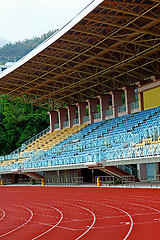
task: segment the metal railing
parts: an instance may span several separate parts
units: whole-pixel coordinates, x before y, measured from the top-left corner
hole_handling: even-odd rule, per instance
[[[78,124],[79,124],[79,119],[77,118],[75,119],[73,119],[73,125]]]
[[[138,108],[139,108],[139,102],[138,101],[136,102],[131,103],[131,110]]]
[[[41,132],[36,135],[22,144],[22,148],[24,146],[25,147],[34,141],[35,141],[45,134],[50,131],[50,126],[48,127]]]
[[[105,116],[109,116],[113,115],[113,109],[110,109],[105,111]]]
[[[65,127],[69,126],[69,121],[64,121],[63,123],[63,127]]]
[[[61,186],[71,186],[82,185],[83,183],[83,177],[72,177],[68,179],[68,178],[63,179],[63,178],[58,177],[55,179],[46,179],[46,180],[45,184],[48,185],[53,185],[53,186],[55,185],[58,186],[56,185]]]
[[[99,111],[98,113],[94,113],[94,119],[97,119],[101,118],[101,113]]]
[[[126,106],[124,104],[123,106],[119,106],[118,109],[118,113],[123,112],[127,111],[126,110]]]
[[[131,147],[140,142],[144,139],[151,138],[154,140],[159,136],[160,136],[160,126],[155,126],[157,127],[146,128],[148,129],[143,129],[143,131],[138,133],[139,134],[134,134],[129,132],[128,134],[125,133],[121,133],[117,135],[113,135],[112,138],[110,136],[108,137],[95,138],[83,141],[84,142],[74,143],[70,143],[59,146],[56,146],[47,151],[49,156],[50,153],[56,153],[63,152],[72,151],[76,150],[81,151],[84,149],[95,148],[99,147],[100,149],[103,147],[103,151],[117,151],[120,149],[124,149],[125,151],[125,147],[129,146]],[[31,157],[32,158],[36,158],[36,153],[34,152],[28,154],[22,152],[20,156],[18,155],[20,154],[15,154],[4,156],[1,157],[1,161],[5,160],[9,160],[21,158],[27,158]],[[44,157],[44,150],[39,150],[37,156],[38,159],[40,156]],[[105,150],[104,146],[107,146]],[[115,149],[111,148],[114,147]]]
[[[61,145],[63,146],[57,146],[45,152],[40,150],[36,153],[37,152],[23,153],[23,152],[19,155],[18,151],[6,156],[1,156],[0,159],[1,161],[5,160],[9,160],[21,158],[27,158],[27,161],[23,163],[14,163],[6,165],[1,165],[0,168],[1,171],[11,169],[15,169],[19,167],[23,167],[24,163],[26,168],[33,167],[38,167],[59,165],[66,164],[72,164],[88,162],[107,160],[139,158],[145,157],[156,156],[160,156],[160,143],[148,145],[132,147],[136,144],[142,141],[143,139],[152,138],[153,141],[157,140],[158,136],[160,136],[160,126],[158,125],[152,127],[144,129],[139,130],[138,134],[134,134],[129,132],[128,134],[124,133],[109,137],[94,138],[83,142]],[[77,155],[70,156],[70,154],[65,156],[61,156],[57,155],[57,153],[71,151],[76,149]],[[50,154],[56,153],[56,157],[55,156],[53,160],[49,160]],[[122,143],[116,147],[115,147],[114,143]],[[92,149],[87,152],[83,150],[88,148]],[[112,148],[112,143],[113,145],[114,148]],[[123,146],[125,142],[125,147]]]
[[[25,169],[34,169],[50,167],[55,166],[78,164],[86,163],[91,162],[95,162],[113,160],[132,159],[137,158],[159,156],[160,158],[160,144],[154,144],[150,145],[147,145],[139,147],[132,147],[113,150],[113,149],[108,150],[104,151],[100,151],[96,152],[93,150],[88,153],[84,153],[81,155],[77,155],[69,156],[71,155],[63,156],[57,156],[53,158],[49,158],[44,159],[41,157],[36,158],[36,160],[27,160],[23,162],[17,162],[10,164],[0,165],[0,170],[1,172],[8,171],[15,171]]]
[[[20,156],[19,155],[21,152],[22,151],[26,148],[26,146],[30,144],[38,139],[48,132],[50,131],[50,126],[48,127],[36,135],[25,142],[21,145],[22,146],[18,148],[12,152],[8,155],[2,156],[0,156],[0,161],[9,160],[16,159]]]
[[[118,160],[127,159],[142,158],[154,156],[160,156],[160,144],[153,144],[151,145],[147,145],[135,147],[131,147],[127,148],[107,150],[104,154],[104,160]]]
[[[83,119],[83,123],[90,121],[89,120],[89,116],[84,116]]]
[[[122,165],[118,165],[118,169],[119,168],[128,173],[136,177],[138,177],[138,170],[135,168],[131,166]]]
[[[111,186],[115,185],[117,178],[114,176],[95,176],[95,180],[96,186],[98,182],[97,179],[99,179],[99,186]]]
[[[54,129],[59,129],[59,123],[55,123],[57,124],[54,124]]]

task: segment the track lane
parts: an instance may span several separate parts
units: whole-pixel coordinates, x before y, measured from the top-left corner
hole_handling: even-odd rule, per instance
[[[124,210],[118,207],[114,206],[110,204],[110,205],[99,202],[101,203],[88,201],[84,201],[82,202],[90,205],[91,203],[97,209],[96,205],[102,206],[106,206],[104,207],[115,209],[123,213],[129,218],[130,222],[127,222],[127,219],[124,218],[124,215],[116,216],[118,215],[114,216],[113,211],[111,214],[113,214],[113,215],[103,218],[104,223],[106,219],[112,219],[112,222],[108,221],[107,220],[106,225],[102,226],[101,227],[95,226],[94,231],[94,235],[92,233],[92,239],[94,239],[95,232],[100,229],[104,231],[105,228],[113,227],[117,228],[117,232],[119,227],[120,229],[121,235],[122,233],[122,226],[124,229],[124,226],[119,224],[115,223],[115,219],[116,221],[118,217],[118,222],[123,221],[128,223],[126,227],[128,228],[129,225],[129,227],[128,231],[126,230],[127,233],[123,235],[126,235],[121,239],[126,240],[128,238],[133,228],[133,220],[130,214]],[[108,236],[106,231],[106,238],[107,238],[111,239],[110,232],[109,232]],[[108,212],[106,213],[110,214],[108,210]],[[98,217],[97,220],[99,219]],[[102,222],[102,217],[101,220]],[[120,232],[119,235],[120,237]],[[105,212],[104,210],[103,212]],[[99,207],[98,208],[99,210]]]
[[[61,230],[68,230],[65,235],[66,239],[71,239],[76,240],[80,239],[84,236],[91,230],[95,223],[96,219],[96,217],[94,213],[89,209],[80,205],[75,204],[66,202],[54,201],[51,202],[55,205],[58,204],[58,207],[60,204],[62,210],[66,216],[63,222],[61,222],[61,225],[57,226],[59,230],[60,231],[58,231],[60,235],[63,234]],[[57,236],[56,239],[62,239],[61,237]],[[88,216],[88,215],[90,215],[89,219]],[[85,213],[88,212],[87,214]],[[80,234],[78,233],[81,232]],[[86,226],[87,224],[87,228]]]
[[[31,209],[34,214],[34,218],[25,226],[14,232],[14,235],[5,236],[3,239],[30,240],[42,233],[41,229],[42,227],[44,232],[53,227],[60,219],[60,215],[56,210],[43,207],[34,206],[34,203],[50,205],[59,209],[64,215],[63,220],[52,230],[40,238],[44,240],[62,240],[66,239],[73,240],[81,236],[81,239],[94,240],[100,239],[106,240],[107,235],[109,240],[136,240],[159,240],[160,232],[160,202],[157,201],[160,199],[160,191],[153,189],[142,189],[94,188],[60,187],[4,187],[1,196],[1,202],[6,204],[11,202],[15,205],[22,205]],[[95,214],[96,220],[93,226],[85,235],[80,236],[92,225],[94,218],[92,214],[84,209],[69,205],[60,203],[60,201],[64,203],[64,198],[67,203],[78,205],[87,208]],[[131,219],[123,212],[115,208],[123,210],[129,214],[133,218],[134,226],[131,231]],[[3,219],[5,221],[0,221],[0,232],[2,222],[7,229],[9,227],[6,215]],[[101,204],[112,205],[115,209],[104,206]],[[22,217],[21,221],[25,219],[25,216],[22,212]],[[5,200],[9,198],[9,202]],[[157,200],[156,202],[151,200]]]
[[[36,204],[49,207],[50,208],[52,208],[56,210],[60,213],[61,216],[59,221],[49,229],[46,231],[31,239],[33,240],[37,239],[43,236],[53,230],[53,229],[59,225],[63,218],[63,214],[58,208],[44,204],[38,203],[33,203]]]
[[[23,208],[29,211],[31,215],[30,217],[26,222],[19,226],[1,235],[0,234],[0,238],[4,237],[20,229],[21,228],[22,228],[27,224],[30,222],[33,217],[33,212],[28,208],[23,206],[15,205],[11,204],[11,206],[15,206],[18,207]]]
[[[25,232],[24,240],[31,240],[36,233],[38,234],[36,235],[43,235],[41,231],[45,232],[49,230],[47,229],[53,228],[53,222],[57,223],[57,219],[52,216],[51,212],[47,212],[48,209],[43,208],[40,214],[40,208],[37,209],[37,212],[33,207],[34,203],[31,203],[27,202],[27,206],[30,205],[30,209],[32,208],[32,210],[30,211],[34,212],[34,220],[33,217],[31,222],[30,220],[30,224],[27,225],[27,223],[17,227],[18,226],[14,226],[15,228],[10,231],[9,231],[1,236],[7,240],[10,240],[12,235],[12,239],[21,240],[22,238],[23,233]],[[14,219],[14,225],[17,224],[17,220],[23,220],[25,212],[23,211],[18,211],[14,209],[13,211],[15,215],[16,216],[9,215],[9,212],[8,215],[8,219]],[[4,226],[3,229],[9,228],[8,227],[8,226]],[[13,232],[17,230],[20,230],[16,232],[16,234]],[[28,207],[25,207],[25,209],[29,209]],[[52,226],[50,222],[50,221],[52,220]],[[49,225],[48,223],[44,221],[49,221]],[[53,208],[51,207],[49,208],[53,210]],[[11,206],[13,206],[12,204],[8,205]],[[19,205],[14,205],[14,206],[18,206]],[[0,228],[1,230],[1,226],[0,224]],[[36,221],[39,220],[40,222]],[[21,228],[23,227],[24,229]],[[9,235],[12,234],[11,236]],[[43,219],[43,223],[42,221]]]
[[[160,224],[160,209],[153,208],[153,207],[138,203],[136,202],[143,201],[144,203],[144,200],[138,200],[137,198],[133,199],[136,201],[134,203],[132,197],[130,202],[129,198],[124,202],[118,198],[117,198],[115,203],[119,205],[123,205],[128,212],[129,210],[132,217],[134,220],[134,230],[129,238],[131,240],[150,240],[154,239],[155,240],[159,240],[159,236],[157,233],[159,232]],[[131,205],[132,207],[129,206]],[[135,207],[132,206],[137,206]],[[146,210],[147,208],[147,212]]]
[[[96,221],[96,217],[94,213],[90,210],[88,208],[77,205],[78,206],[81,208],[82,208],[90,212],[93,216],[93,222],[92,223],[87,230],[83,233],[77,238],[74,240],[77,240],[81,238],[89,232],[94,225]]]
[[[157,240],[159,240],[159,235],[158,237],[157,232],[160,226],[160,210],[149,206],[132,202],[127,202],[129,201],[125,202],[130,205],[132,205],[140,207],[140,209],[146,209],[146,208],[152,211],[152,212],[149,212],[149,214],[144,214],[140,216],[141,215],[133,215],[133,216],[135,223],[135,230],[131,236],[130,240],[141,239],[148,240],[152,239]],[[155,217],[155,213],[153,212],[156,212],[156,219]],[[139,231],[143,229],[143,231]],[[156,221],[157,220],[159,221]]]
[[[1,212],[2,210],[2,218],[1,216],[0,220],[1,222],[4,218],[6,214],[4,210],[2,209],[0,209]]]
[[[126,240],[129,236],[130,235],[133,228],[133,223],[134,225],[133,220],[133,218],[131,216],[128,212],[123,210],[124,209],[117,208],[117,207],[104,204],[102,205],[107,206],[108,206],[112,208],[117,209],[121,211],[127,215],[129,217],[130,221],[130,227],[126,235],[123,239],[124,240]]]

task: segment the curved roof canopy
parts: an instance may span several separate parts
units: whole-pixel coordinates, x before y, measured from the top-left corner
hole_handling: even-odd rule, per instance
[[[139,81],[152,81],[148,76],[155,75],[159,75],[160,69],[160,4],[159,0],[95,0],[89,5],[73,19],[60,30],[10,68],[4,71],[0,76],[0,91],[1,97],[7,97],[8,99],[17,100],[49,108],[49,107],[68,105],[83,101],[88,98],[107,93],[112,90],[120,89],[124,85],[132,85]]]

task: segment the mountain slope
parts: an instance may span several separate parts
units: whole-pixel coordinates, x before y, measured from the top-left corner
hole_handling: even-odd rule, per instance
[[[48,38],[55,33],[56,30],[52,31],[51,31],[46,34],[44,34],[40,37],[35,37],[31,39],[25,39],[27,40],[17,42],[12,44],[13,43],[8,43],[2,47],[0,49],[0,62],[4,64],[7,62],[14,62],[18,60],[24,56],[40,44]]]

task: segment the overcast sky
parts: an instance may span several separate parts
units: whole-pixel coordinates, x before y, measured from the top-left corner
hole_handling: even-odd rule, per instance
[[[0,36],[7,40],[11,42],[15,42],[20,40],[28,39],[33,37],[38,36],[58,28],[59,29],[62,27],[93,0],[0,0],[0,24],[1,22],[0,31]]]

